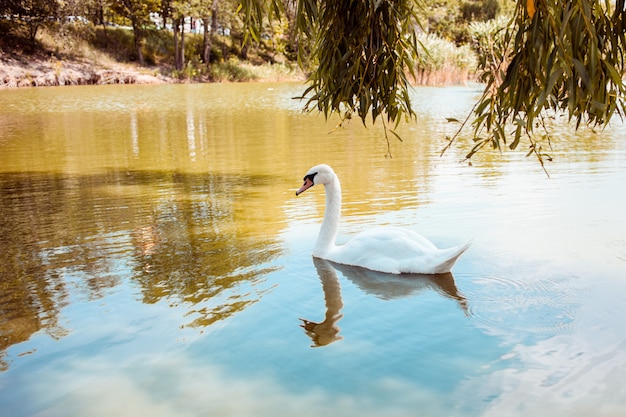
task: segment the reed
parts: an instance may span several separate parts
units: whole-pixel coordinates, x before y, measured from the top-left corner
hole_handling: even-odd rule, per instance
[[[474,79],[474,73],[477,61],[475,54],[468,45],[457,46],[453,43],[431,34],[420,34],[418,39],[424,49],[423,53],[419,55],[415,69],[416,77],[411,81],[415,84],[420,85],[444,85],[461,84]]]

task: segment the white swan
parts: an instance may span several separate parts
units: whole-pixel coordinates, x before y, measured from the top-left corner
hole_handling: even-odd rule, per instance
[[[430,241],[414,231],[390,227],[378,227],[369,229],[357,235],[341,246],[335,245],[341,212],[341,186],[337,176],[330,166],[323,164],[312,167],[305,175],[303,186],[295,193],[298,195],[316,184],[324,184],[326,196],[326,206],[322,225],[313,252],[313,256],[341,264],[363,267],[375,271],[396,274],[406,273],[429,274],[440,274],[449,272],[460,255],[469,247],[470,243],[446,249],[439,249]]]

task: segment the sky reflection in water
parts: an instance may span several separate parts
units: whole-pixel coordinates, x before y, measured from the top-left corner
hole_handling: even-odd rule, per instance
[[[574,152],[565,152],[564,138],[555,137],[556,157],[549,181],[537,165],[517,154],[481,155],[472,167],[457,163],[464,151],[458,148],[441,159],[437,156],[447,129],[445,117],[461,117],[471,106],[475,88],[417,89],[418,122],[400,132],[406,141],[392,144],[393,159],[383,158],[387,148],[378,126],[364,131],[357,123],[328,135],[334,124],[313,115],[302,115],[293,100],[302,86],[286,84],[120,87],[5,91],[0,98],[0,167],[0,249],[2,253],[0,300],[0,412],[12,416],[136,416],[289,416],[348,415],[431,416],[624,415],[626,363],[625,315],[626,225],[624,221],[626,158],[621,124],[600,135],[561,133],[575,138]],[[449,276],[397,278],[312,260],[310,253],[323,213],[323,189],[295,198],[293,194],[307,168],[321,161],[331,164],[341,177],[344,193],[344,214],[340,240],[373,224],[391,224],[414,228],[444,247],[475,239]]]

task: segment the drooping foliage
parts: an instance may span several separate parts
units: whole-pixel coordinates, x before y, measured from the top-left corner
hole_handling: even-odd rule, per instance
[[[408,82],[405,71],[413,72],[415,59],[418,53],[418,43],[416,37],[416,26],[415,5],[412,1],[353,0],[320,2],[315,12],[306,14],[307,20],[316,17],[316,21],[307,21],[307,27],[316,26],[316,34],[312,52],[317,64],[309,78],[310,84],[304,95],[309,95],[306,106],[320,111],[327,115],[332,111],[346,115],[357,114],[364,122],[369,114],[374,122],[381,114],[389,122],[396,123],[413,114],[408,93]],[[312,3],[308,9],[315,7]]]
[[[487,144],[500,150],[504,145],[514,150],[525,136],[529,143],[528,155],[535,154],[541,163],[547,158],[545,145],[549,145],[549,131],[545,124],[547,117],[563,113],[579,127],[582,123],[594,126],[604,126],[616,114],[623,116],[626,109],[623,98],[626,91],[623,83],[626,18],[624,0],[610,1],[575,0],[571,1],[545,0],[519,0],[514,17],[498,36],[499,44],[491,62],[482,61],[482,81],[486,83],[484,93],[474,108],[472,125],[475,145],[468,155],[468,159]],[[538,127],[543,129],[543,134],[536,132]]]
[[[297,0],[296,29],[298,40],[307,39],[312,47],[311,53],[312,69],[308,79],[309,84],[303,95],[306,102],[305,109],[318,110],[328,116],[332,113],[337,113],[344,119],[356,114],[365,123],[369,115],[373,123],[382,117],[384,123],[396,125],[401,121],[414,115],[410,102],[407,72],[413,72],[415,59],[420,51],[416,35],[418,26],[417,10],[418,2],[414,0]],[[257,36],[254,29],[262,19],[264,8],[260,1],[243,1],[243,12],[251,28],[251,36]],[[269,10],[279,10],[281,5],[272,1]],[[299,61],[304,59],[299,53]]]

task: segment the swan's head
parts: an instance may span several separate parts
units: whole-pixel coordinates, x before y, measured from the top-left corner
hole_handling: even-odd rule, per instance
[[[333,182],[336,177],[336,175],[330,166],[323,164],[311,167],[304,177],[304,183],[300,189],[296,192],[296,196],[302,193],[309,188],[317,184],[323,184],[325,185]]]

